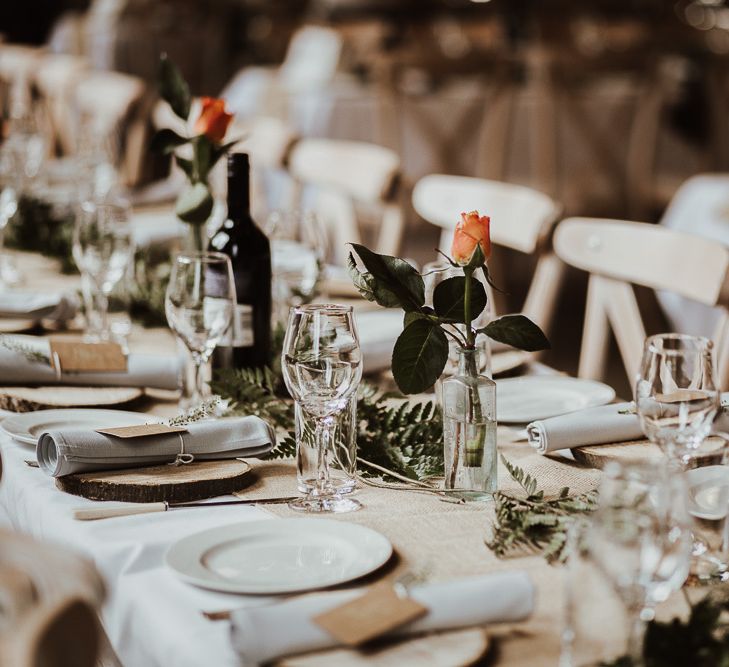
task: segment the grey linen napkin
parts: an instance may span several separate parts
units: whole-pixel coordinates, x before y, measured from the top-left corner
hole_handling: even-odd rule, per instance
[[[131,354],[127,356],[127,372],[90,372],[64,373],[59,379],[49,363],[29,360],[23,353],[0,346],[0,385],[44,386],[55,385],[126,387],[147,387],[174,390],[178,388],[181,363],[179,356],[167,356],[144,354]]]
[[[184,453],[193,455],[196,460],[231,459],[241,457],[258,457],[271,450],[275,442],[275,436],[270,424],[255,416],[248,416],[197,422],[187,426],[187,432],[154,435],[138,438],[123,438],[102,434],[92,430],[49,431],[40,436],[36,450],[37,462],[45,472],[55,477],[76,473],[149,466],[158,464],[174,462],[184,443]]]
[[[45,294],[36,292],[20,291],[9,291],[0,293],[0,318],[17,318],[37,320],[46,319],[51,319],[59,322],[63,322],[73,318],[77,313],[79,305],[78,299],[73,295],[66,295],[58,293]]]
[[[429,609],[426,615],[396,630],[392,636],[412,635],[437,630],[447,630],[492,623],[521,621],[531,616],[534,604],[534,587],[526,572],[512,571],[440,583],[423,585],[411,588],[408,595]],[[304,596],[276,604],[241,609],[232,613],[232,640],[245,665],[259,664],[284,656],[336,647],[337,641],[313,621],[314,617],[362,595],[362,589]]]
[[[634,409],[634,403],[626,402],[585,409],[559,416],[533,422],[527,426],[528,441],[539,453],[544,454],[557,450],[581,446],[605,444],[640,439],[644,437],[638,416],[628,411]]]

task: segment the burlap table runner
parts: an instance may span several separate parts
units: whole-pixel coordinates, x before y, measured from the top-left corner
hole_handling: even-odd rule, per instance
[[[368,526],[388,536],[398,556],[383,573],[378,573],[375,578],[399,576],[404,570],[431,581],[443,580],[512,569],[523,569],[529,572],[537,588],[537,602],[534,614],[528,622],[489,628],[490,636],[508,640],[499,642],[499,664],[536,667],[557,665],[563,606],[563,568],[549,566],[541,556],[531,555],[499,560],[486,545],[494,518],[494,502],[459,504],[443,501],[440,497],[430,493],[375,488],[360,484],[355,496],[365,505],[359,512],[326,517]],[[546,494],[556,495],[566,485],[576,494],[596,488],[600,471],[582,468],[565,459],[538,455],[527,444],[501,442],[499,448],[505,457],[537,478]],[[296,473],[294,461],[252,461],[257,480],[237,495],[249,499],[296,493]],[[523,493],[500,463],[499,488],[506,492]],[[280,517],[302,516],[283,505],[269,505],[266,509]]]

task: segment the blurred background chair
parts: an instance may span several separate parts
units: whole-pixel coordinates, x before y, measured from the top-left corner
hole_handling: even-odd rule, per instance
[[[554,236],[554,247],[557,255],[564,263],[590,273],[578,373],[581,378],[601,379],[604,375],[610,330],[614,332],[626,372],[631,386],[638,372],[646,333],[633,285],[668,291],[701,304],[721,307],[721,315],[713,333],[717,351],[720,386],[726,386],[729,375],[729,283],[726,276],[729,265],[729,249],[720,244],[695,236],[653,225],[624,221],[583,218],[569,218],[559,223]]]
[[[293,146],[288,161],[289,172],[297,185],[293,202],[302,202],[309,194],[311,199],[298,207],[314,210],[328,227],[332,239],[335,264],[344,265],[348,251],[347,242],[363,242],[368,230],[374,230],[374,240],[370,245],[376,252],[392,255],[399,253],[404,231],[404,222],[398,190],[400,169],[400,160],[393,151],[375,144],[319,139],[302,139]]]
[[[453,234],[461,212],[475,210],[488,213],[491,219],[491,243],[536,257],[536,264],[526,299],[521,311],[545,330],[549,329],[563,277],[563,266],[551,250],[551,233],[560,213],[560,206],[548,196],[527,187],[475,178],[443,175],[429,175],[419,180],[413,191],[412,201],[415,211],[425,220],[441,229],[439,249],[450,256]],[[494,296],[492,290],[489,298],[493,304]]]

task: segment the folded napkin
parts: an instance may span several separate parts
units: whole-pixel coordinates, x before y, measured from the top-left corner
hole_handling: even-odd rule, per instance
[[[58,293],[43,294],[38,292],[20,291],[12,291],[0,292],[0,318],[9,318],[38,320],[45,319],[51,319],[59,322],[63,322],[73,318],[77,313],[79,305],[78,299],[73,295],[66,295]]]
[[[534,586],[525,572],[507,572],[497,574],[413,587],[409,592],[411,597],[429,609],[426,615],[394,631],[391,636],[409,635],[438,630],[448,630],[491,623],[520,621],[530,616],[534,603]],[[266,662],[282,656],[332,648],[338,645],[336,640],[311,619],[361,595],[363,590],[355,590],[311,595],[276,604],[237,610],[231,615],[233,644],[246,665]]]
[[[573,447],[604,444],[645,438],[638,417],[634,412],[634,403],[626,402],[585,409],[559,416],[533,422],[527,426],[528,441],[540,454]]]
[[[57,385],[123,387],[147,387],[174,390],[178,388],[182,363],[178,356],[167,356],[144,354],[131,354],[127,356],[127,372],[85,372],[63,373],[59,379],[55,371],[48,363],[28,359],[22,352],[0,346],[0,385],[46,386]],[[39,339],[39,345],[32,346],[47,355],[49,349],[46,341]]]
[[[184,453],[193,455],[196,460],[231,459],[241,457],[258,457],[271,450],[275,442],[275,434],[269,424],[256,416],[248,416],[197,422],[187,426],[187,432],[152,435],[140,438],[123,438],[99,433],[93,430],[55,430],[44,433],[40,436],[36,450],[37,462],[45,472],[55,477],[76,473],[147,466],[173,462],[184,447]],[[115,427],[111,422],[109,428]]]
[[[393,348],[396,341],[403,329],[403,311],[391,309],[375,310],[355,313],[355,319],[360,341],[363,361],[363,369],[366,374],[390,368]]]

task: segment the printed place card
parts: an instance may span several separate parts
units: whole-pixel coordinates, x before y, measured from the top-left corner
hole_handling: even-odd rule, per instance
[[[57,371],[66,372],[127,372],[127,360],[120,345],[114,342],[88,343],[72,340],[50,338],[50,354],[52,365]]]
[[[122,438],[135,438],[162,434],[187,432],[186,427],[173,426],[169,426],[165,424],[145,424],[110,428],[96,429],[96,432],[103,434],[110,435]]]
[[[390,583],[381,583],[370,588],[364,595],[315,617],[313,621],[341,643],[350,646],[357,646],[396,629],[405,624],[425,615],[429,609],[409,597],[401,597]]]

